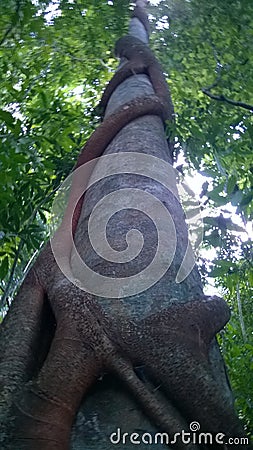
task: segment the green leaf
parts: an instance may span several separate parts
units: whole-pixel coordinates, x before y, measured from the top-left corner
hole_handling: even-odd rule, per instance
[[[243,198],[243,194],[242,191],[239,190],[235,192],[236,193],[231,196],[231,204],[234,206],[239,205]]]
[[[5,122],[8,125],[12,127],[14,123],[15,119],[14,118],[10,112],[4,110],[0,110],[0,118],[2,118]]]
[[[226,188],[226,192],[229,194],[231,194],[233,191],[236,185],[237,181],[237,177],[234,175],[233,175],[229,177],[227,183]]]
[[[209,276],[213,278],[218,277],[222,277],[223,275],[228,273],[228,269],[229,268],[225,267],[218,266],[211,270],[211,273],[210,271]]]
[[[222,206],[227,204],[229,200],[228,200],[226,196],[220,196],[218,192],[214,191],[212,192],[210,192],[207,194],[210,199],[214,201],[214,203],[218,206]]]

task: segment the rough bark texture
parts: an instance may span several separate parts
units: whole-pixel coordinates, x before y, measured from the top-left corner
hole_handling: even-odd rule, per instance
[[[176,180],[172,177],[170,190],[150,177],[129,173],[126,166],[124,175],[106,177],[90,189],[79,204],[72,224],[73,203],[78,199],[81,179],[74,175],[70,199],[63,222],[54,239],[60,250],[60,254],[75,283],[66,278],[57,264],[49,243],[45,247],[25,281],[2,328],[1,383],[3,387],[1,400],[2,448],[17,450],[52,450],[105,449],[112,449],[115,445],[108,437],[119,428],[124,432],[156,432],[151,423],[171,435],[188,429],[190,421],[199,421],[202,430],[213,434],[222,432],[228,436],[244,436],[243,429],[235,415],[223,365],[214,336],[229,320],[229,311],[224,301],[217,297],[204,297],[196,265],[182,283],[176,283],[176,275],[182,263],[188,244],[187,230],[181,205],[176,194]],[[130,60],[121,70],[107,90],[105,122],[82,150],[77,166],[103,153],[107,154],[125,152],[154,155],[171,164],[172,158],[164,134],[164,119],[173,115],[166,85],[156,60],[141,42],[128,37],[120,41],[117,47],[122,57]],[[82,276],[70,238],[72,228],[75,232],[75,246],[90,268],[106,277],[125,277],[125,290],[131,288],[131,275],[140,271],[153,259],[158,239],[156,228],[145,212],[145,198],[138,208],[125,207],[110,219],[107,229],[107,238],[112,248],[122,251],[126,246],[126,234],[135,227],[144,235],[145,242],[140,254],[131,261],[118,264],[101,258],[94,250],[89,242],[88,223],[91,212],[101,197],[114,191],[134,187],[154,197],[153,210],[163,205],[173,219],[177,244],[172,263],[162,278],[148,289],[131,296],[96,296],[86,292],[77,285]],[[147,21],[143,19],[145,2],[138,0],[133,34],[147,39]],[[168,233],[164,219],[157,217],[170,249],[173,239]],[[95,166],[91,179],[107,167],[104,159]],[[185,444],[178,439],[175,448],[198,449],[193,443]],[[130,450],[135,444],[126,438],[126,443],[120,441],[119,446]],[[93,226],[93,232],[99,236],[99,219]],[[133,62],[144,70],[135,72]],[[138,448],[149,448],[146,442]]]

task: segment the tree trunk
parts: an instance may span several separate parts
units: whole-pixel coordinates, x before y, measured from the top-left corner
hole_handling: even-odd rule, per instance
[[[171,169],[172,155],[165,138],[163,119],[150,113],[131,121],[117,134],[94,169],[90,182],[101,179],[87,191],[75,235],[75,246],[89,269],[81,267],[75,252],[71,253],[71,278],[74,284],[61,272],[48,245],[42,252],[13,305],[3,327],[2,334],[3,352],[2,356],[3,410],[1,417],[5,428],[2,437],[3,447],[15,450],[48,449],[67,449],[71,440],[71,449],[110,449],[117,444],[127,449],[132,448],[140,438],[136,435],[122,437],[122,433],[148,433],[138,448],[151,448],[151,440],[157,430],[172,433],[187,428],[192,421],[200,422],[201,431],[213,433],[222,432],[230,436],[243,436],[243,431],[234,413],[231,394],[215,336],[229,318],[222,299],[214,298],[208,299],[204,296],[198,271],[188,246],[188,234],[183,210],[178,198],[175,172]],[[132,100],[155,95],[153,87],[147,74],[134,74],[118,85],[111,97],[106,110],[106,119]],[[145,1],[138,1],[137,12],[130,24],[130,33],[144,42],[149,41],[144,20],[140,20]],[[94,244],[102,254],[106,254],[105,236],[112,250],[103,259],[94,249]],[[100,200],[95,219],[90,216]],[[191,448],[191,444],[181,443],[178,448]],[[155,448],[165,448],[159,441]],[[138,228],[138,234],[129,232]],[[87,279],[85,274],[95,272]],[[41,356],[34,360],[37,351]],[[71,435],[70,427],[75,417]],[[94,237],[92,248],[90,237]]]

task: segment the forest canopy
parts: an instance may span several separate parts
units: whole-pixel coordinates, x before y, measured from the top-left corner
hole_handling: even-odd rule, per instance
[[[248,233],[253,214],[252,190],[253,168],[253,68],[252,59],[253,37],[253,4],[251,0],[208,0],[170,0],[149,6],[151,28],[151,45],[162,64],[168,80],[176,113],[176,129],[166,131],[175,135],[179,169],[185,173],[198,171],[204,178],[199,198],[204,217],[205,233],[202,248],[214,249],[215,259],[210,261],[200,255],[199,264],[204,281],[208,276],[213,278],[232,308],[232,319],[220,339],[235,394],[239,412],[248,425],[248,430],[253,429],[253,308],[251,300],[253,279],[252,258],[252,246]],[[0,127],[1,141],[0,164],[1,169],[0,224],[0,268],[1,314],[4,315],[31,262],[48,237],[51,205],[56,191],[73,166],[80,149],[95,128],[99,119],[95,108],[106,84],[110,80],[117,63],[113,53],[114,42],[127,30],[129,17],[129,1],[71,0],[42,1],[38,0],[0,0],[0,66],[1,72]]]

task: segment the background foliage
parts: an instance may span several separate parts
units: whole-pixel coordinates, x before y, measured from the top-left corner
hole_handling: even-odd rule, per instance
[[[116,63],[111,51],[117,38],[126,32],[129,16],[128,1],[74,0],[0,0],[0,70],[3,75],[0,79],[1,192],[0,203],[0,288],[2,295],[1,310],[4,314],[33,257],[47,237],[50,206],[55,192],[60,183],[70,171],[82,145],[96,125],[97,119],[94,109],[105,84],[110,78]],[[253,4],[251,0],[208,0],[170,0],[150,8],[152,25],[152,45],[163,64],[171,89],[177,117],[176,139],[178,152],[184,154],[183,170],[196,170],[205,176],[200,199],[205,216],[206,233],[203,245],[206,249],[215,248],[215,260],[210,263],[202,258],[201,270],[204,278],[208,275],[215,278],[231,305],[232,317],[226,331],[220,338],[240,414],[247,424],[249,431],[253,429],[253,313],[251,300],[253,275],[251,242],[241,233],[252,218],[252,188],[253,166],[252,150],[253,128],[253,74],[252,55],[253,33]],[[231,221],[231,204],[234,208],[234,215]],[[236,213],[242,224],[234,219]]]

